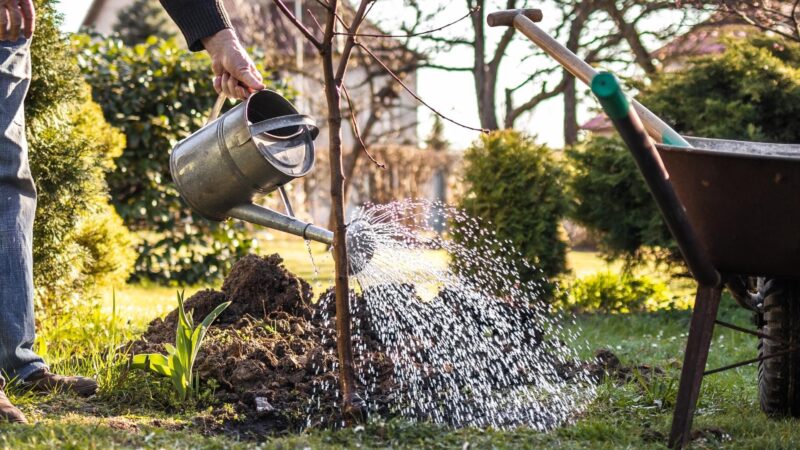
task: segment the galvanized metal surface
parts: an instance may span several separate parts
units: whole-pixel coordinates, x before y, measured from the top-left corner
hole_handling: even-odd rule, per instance
[[[686,138],[693,147],[683,148],[658,145],[659,152],[691,225],[715,267],[722,273],[748,275],[777,276],[788,278],[800,278],[800,145],[784,145],[697,138]]]
[[[291,103],[276,92],[265,90],[254,94],[249,98],[179,143],[174,149],[170,159],[170,167],[173,179],[181,195],[194,211],[212,220],[220,221],[232,217],[330,244],[333,238],[333,233],[294,218],[254,204],[255,198],[273,191],[294,179],[305,175],[312,169],[315,158],[313,140],[319,132],[310,117],[300,115]]]

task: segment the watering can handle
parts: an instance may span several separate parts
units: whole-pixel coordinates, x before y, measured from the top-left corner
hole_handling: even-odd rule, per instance
[[[224,93],[220,93],[218,97],[213,106],[208,119],[206,125],[211,122],[218,118],[224,105],[226,97]]]
[[[253,136],[283,128],[295,126],[305,126],[314,139],[317,135],[319,130],[314,119],[306,115],[293,114],[295,115],[288,115],[271,118],[250,125],[250,131]]]

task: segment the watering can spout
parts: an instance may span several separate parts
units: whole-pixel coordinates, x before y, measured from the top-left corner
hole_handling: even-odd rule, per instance
[[[331,245],[333,242],[333,232],[328,230],[283,214],[270,209],[253,204],[247,204],[234,207],[227,213],[230,217],[259,225],[298,236],[306,239]]]

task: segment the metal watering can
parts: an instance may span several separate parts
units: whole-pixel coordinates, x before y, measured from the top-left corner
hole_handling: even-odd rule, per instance
[[[314,140],[320,132],[312,118],[300,114],[288,100],[274,91],[261,90],[216,119],[225,98],[219,98],[212,114],[212,120],[202,128],[178,143],[173,150],[170,160],[170,171],[180,194],[194,211],[211,220],[219,221],[234,218],[327,244],[333,244],[333,232],[295,218],[283,187],[287,183],[308,173],[313,167],[315,160]],[[279,189],[287,210],[287,215],[255,204],[255,196],[267,194]]]

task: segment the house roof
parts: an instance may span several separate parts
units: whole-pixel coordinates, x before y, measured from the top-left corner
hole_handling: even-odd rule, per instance
[[[107,0],[93,0],[82,22],[82,26],[88,26],[96,21],[100,12],[105,5]]]
[[[593,132],[600,132],[614,129],[613,128],[613,125],[609,118],[606,115],[601,113],[579,126],[579,130],[580,129]]]
[[[709,19],[694,26],[686,33],[677,37],[652,53],[655,58],[664,63],[688,57],[701,56],[721,53],[725,48],[723,41],[727,37],[742,38],[755,29],[741,18],[730,14],[717,13]]]

